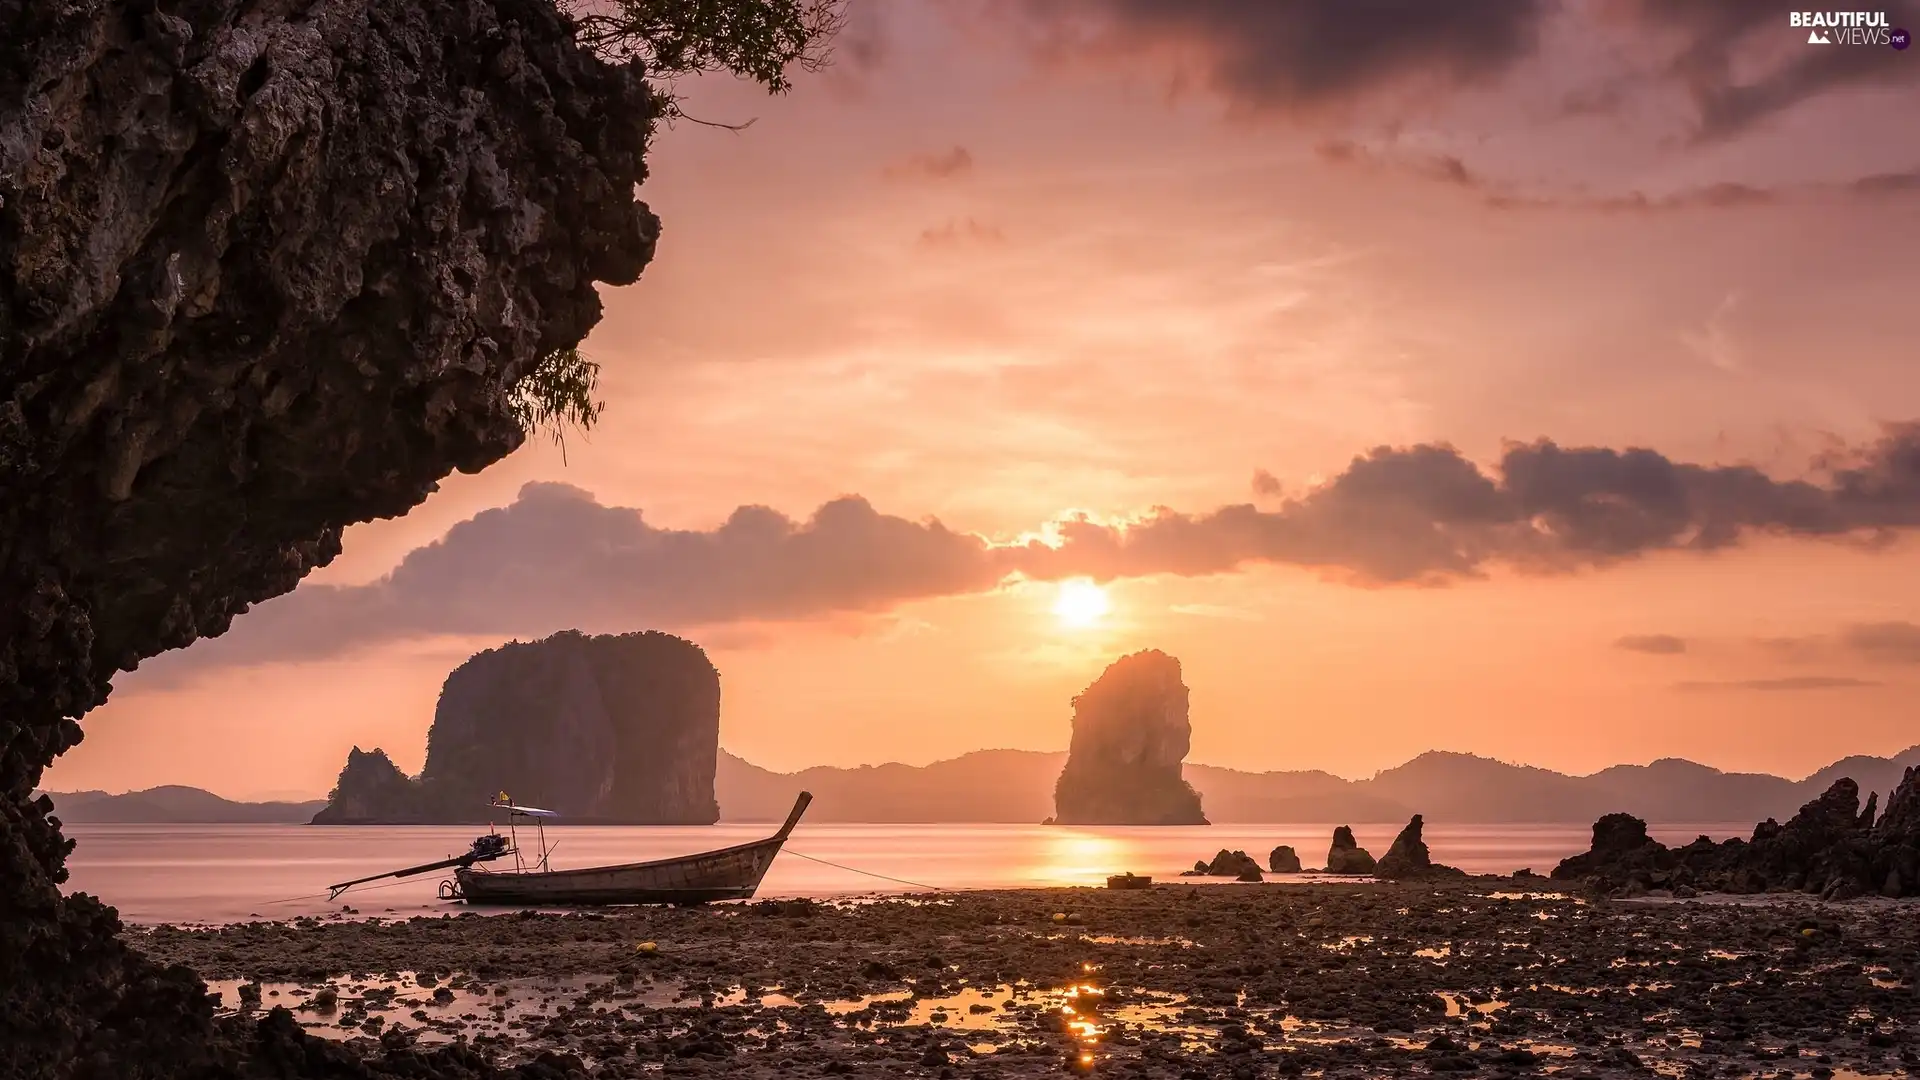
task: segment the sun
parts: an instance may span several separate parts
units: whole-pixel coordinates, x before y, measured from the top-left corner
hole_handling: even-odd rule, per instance
[[[1106,591],[1089,579],[1079,578],[1064,581],[1059,585],[1052,611],[1064,625],[1077,628],[1092,627],[1111,611],[1111,606]]]

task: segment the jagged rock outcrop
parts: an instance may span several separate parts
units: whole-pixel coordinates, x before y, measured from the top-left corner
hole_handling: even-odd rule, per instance
[[[1302,863],[1294,848],[1289,845],[1278,845],[1271,850],[1269,857],[1269,870],[1275,873],[1298,873],[1302,871]]]
[[[1147,650],[1116,659],[1093,684],[1075,698],[1069,758],[1055,787],[1056,822],[1060,824],[1153,825],[1206,825],[1199,794],[1182,778],[1183,763],[1190,746],[1189,690],[1182,681],[1179,660],[1159,650]]]
[[[1453,867],[1432,863],[1428,849],[1423,839],[1423,816],[1416,813],[1396,837],[1389,850],[1379,859],[1374,872],[1378,877],[1388,879],[1403,879],[1419,877],[1464,876],[1464,872]]]
[[[1920,771],[1909,767],[1877,822],[1872,821],[1872,803],[1863,811],[1856,783],[1843,777],[1784,824],[1769,819],[1756,826],[1750,840],[1730,839],[1717,844],[1703,836],[1683,847],[1671,849],[1647,836],[1644,822],[1625,814],[1609,814],[1596,823],[1592,850],[1563,861],[1551,874],[1556,879],[1582,882],[1591,888],[1633,895],[1660,888],[1750,893],[1774,890],[1799,891],[1839,900],[1870,893],[1893,897],[1920,895]]]
[[[1326,872],[1332,874],[1373,874],[1377,863],[1371,854],[1358,846],[1350,827],[1343,825],[1335,829],[1327,859]]]
[[[718,673],[697,644],[657,631],[593,637],[571,630],[537,642],[510,644],[474,655],[446,679],[429,735],[426,765],[418,781],[403,776],[382,751],[351,753],[328,806],[313,819],[318,824],[486,822],[488,800],[502,790],[524,804],[555,810],[570,821],[635,824],[712,824],[719,818],[713,783],[718,752],[720,690]]]
[[[355,745],[351,750],[334,788],[329,794],[327,805],[313,817],[313,824],[341,824],[389,820],[411,822],[425,820],[428,816],[420,786],[397,766],[381,748],[365,752]]]
[[[76,719],[105,700],[110,677],[147,657],[220,632],[249,604],[283,593],[337,553],[343,526],[410,510],[451,470],[475,471],[511,452],[525,438],[512,406],[514,388],[547,354],[578,342],[600,315],[595,282],[630,283],[652,257],[658,222],[634,197],[657,104],[637,68],[608,66],[575,45],[569,26],[546,0],[203,0],[160,6],[148,0],[0,0],[0,1075],[176,1075],[205,1062],[212,1011],[190,974],[150,968],[117,941],[115,913],[87,896],[60,897],[68,844],[33,791],[45,767],[82,737]]]

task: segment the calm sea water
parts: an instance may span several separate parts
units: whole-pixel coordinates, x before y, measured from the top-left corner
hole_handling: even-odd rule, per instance
[[[328,827],[293,825],[75,825],[65,828],[79,843],[70,861],[70,888],[91,893],[116,906],[129,923],[215,923],[336,912],[349,903],[363,915],[410,915],[459,909],[436,900],[435,889],[447,872],[357,888],[332,904],[323,895],[328,884],[463,853],[483,827]],[[871,825],[802,823],[765,880],[760,897],[824,897],[913,892],[916,885],[948,889],[1100,885],[1107,875],[1126,872],[1168,877],[1223,848],[1246,850],[1263,863],[1273,845],[1292,844],[1309,867],[1323,863],[1333,826],[1325,823],[1161,828],[1094,828],[1011,825]],[[1434,859],[1476,873],[1507,873],[1524,866],[1544,874],[1561,859],[1588,848],[1589,826],[1566,825],[1431,826],[1424,833]],[[721,847],[768,835],[771,824],[724,824],[711,827],[555,827],[546,832],[557,869],[637,861]],[[1716,838],[1750,833],[1750,823],[1656,825],[1651,832],[1671,844],[1706,833]],[[1355,826],[1358,842],[1377,856],[1387,851],[1397,826]]]

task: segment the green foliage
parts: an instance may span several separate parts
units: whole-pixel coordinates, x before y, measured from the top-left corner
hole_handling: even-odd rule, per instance
[[[601,415],[605,403],[594,397],[600,366],[573,348],[551,352],[513,388],[510,406],[519,425],[528,435],[544,429],[565,452],[565,432],[569,426],[588,431]]]
[[[562,6],[575,23],[579,40],[605,59],[618,63],[639,62],[650,78],[669,82],[680,75],[725,70],[760,84],[773,94],[789,90],[788,70],[816,71],[828,61],[826,46],[843,22],[842,0],[563,0]],[[679,115],[668,98],[668,117]]]

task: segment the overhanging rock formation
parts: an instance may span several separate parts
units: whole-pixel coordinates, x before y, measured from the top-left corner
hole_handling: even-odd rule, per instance
[[[113,673],[223,629],[247,605],[285,592],[337,553],[344,525],[407,512],[452,470],[476,471],[515,449],[525,437],[512,409],[514,387],[546,354],[576,344],[600,316],[594,282],[631,283],[651,258],[659,223],[634,197],[657,103],[636,69],[608,67],[581,50],[546,0],[198,0],[161,7],[146,0],[0,0],[0,1076],[62,1074],[84,1055],[140,1061],[147,1077],[182,1073],[209,1053],[210,1012],[190,975],[153,971],[117,943],[114,913],[88,897],[60,897],[68,844],[32,792],[47,764],[81,738],[76,718],[104,701]]]

